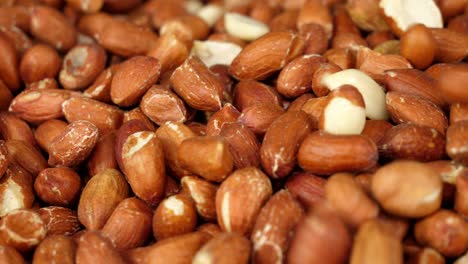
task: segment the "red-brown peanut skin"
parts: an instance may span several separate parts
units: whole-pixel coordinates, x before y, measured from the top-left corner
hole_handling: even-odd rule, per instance
[[[376,202],[371,199],[365,192],[365,191],[358,183],[352,174],[344,173],[337,173],[328,178],[325,188],[327,201],[338,213],[345,223],[354,228],[357,228],[367,220],[378,217],[379,212],[379,207]]]
[[[15,164],[10,163],[4,172],[4,174],[0,180],[0,200],[9,200],[12,202],[4,203],[0,203],[0,216],[3,217],[10,212],[16,210],[16,209],[31,208],[35,199],[35,195],[33,189],[33,180],[32,175],[25,170],[21,167]]]
[[[328,134],[322,131],[318,131],[311,134],[304,140],[299,149],[297,156],[299,165],[305,170],[313,173],[329,175],[338,172],[363,171],[370,169],[376,165],[378,156],[377,147],[372,140],[365,136],[357,135],[341,136]]]
[[[242,112],[244,108],[246,108],[249,106],[261,103],[267,103],[276,104],[281,107],[282,101],[281,97],[276,90],[269,86],[263,83],[257,81],[251,80],[244,80],[246,81],[241,81],[234,87],[233,94],[233,104],[238,110]]]
[[[34,253],[33,259],[33,263],[38,264],[54,263],[73,264],[75,260],[76,247],[77,247],[75,242],[71,236],[59,235],[53,235],[47,237],[39,244]]]
[[[222,106],[222,95],[224,88],[223,84],[206,66],[198,57],[192,56],[185,60],[183,64],[176,69],[175,69],[170,78],[170,82],[175,92],[190,106],[195,109],[205,111],[218,111]]]
[[[7,86],[5,85],[3,81],[0,81],[0,109],[1,111],[5,111],[9,109],[8,108],[13,98],[13,96],[11,92]]]
[[[419,96],[402,92],[391,92],[386,93],[386,102],[387,108],[393,121],[399,124],[411,122],[412,123],[428,126],[436,129],[440,133],[444,136],[448,125],[448,120],[441,108],[429,101]]]
[[[403,250],[402,245],[398,238],[388,231],[383,222],[377,219],[373,219],[366,222],[360,226],[355,237],[350,259],[350,264],[369,264],[374,263],[377,258],[381,259],[378,263],[389,264],[403,264]]]
[[[300,221],[295,229],[295,234],[293,238],[288,252],[287,261],[292,264],[301,263],[320,263],[326,259],[328,263],[333,264],[344,263],[348,257],[352,243],[352,238],[345,224],[334,211],[325,204],[321,204],[321,206],[317,206]]]
[[[147,56],[136,56],[131,58],[119,65],[113,77],[111,85],[110,95],[113,102],[118,105],[124,107],[133,105],[137,103],[145,93],[159,78],[161,66],[157,59]]]
[[[194,257],[192,263],[195,264],[201,264],[206,263],[207,255],[212,263],[248,263],[251,255],[251,243],[248,239],[241,235],[236,233],[222,233],[217,235],[202,247],[197,253]]]
[[[249,80],[247,79],[261,80],[266,78],[279,70],[290,61],[300,54],[301,54],[304,48],[304,41],[297,35],[291,32],[270,32],[257,39],[246,46],[244,48],[234,60],[231,64],[229,71],[232,76],[240,80]]]
[[[122,149],[125,142],[130,135],[137,132],[142,131],[151,131],[151,128],[146,125],[142,120],[129,120],[122,125],[117,132],[116,137],[116,141],[114,147],[114,152],[117,163],[119,166],[120,170],[124,173],[125,173],[125,169],[123,165],[122,158]]]
[[[36,247],[41,240],[45,238],[47,232],[44,221],[40,217],[38,213],[29,209],[19,209],[10,212],[0,220],[0,240],[2,245],[14,247],[16,249],[21,252],[26,252]]]
[[[118,169],[118,165],[116,159],[114,150],[114,146],[116,141],[116,135],[115,130],[109,133],[100,137],[86,163],[88,170],[89,175],[92,176],[97,174],[103,171],[108,168]]]
[[[228,145],[233,158],[234,167],[238,169],[251,166],[257,167],[260,163],[260,159],[259,154],[260,144],[257,139],[254,133],[248,128],[242,124],[236,122],[234,123],[228,123],[223,125],[220,131],[220,136],[222,136],[225,140]]]
[[[44,151],[49,152],[50,143],[51,143],[53,139],[66,129],[67,125],[68,125],[67,122],[57,119],[49,119],[49,120],[42,123],[37,127],[36,128],[34,132],[34,137],[36,140],[38,144]]]
[[[2,34],[0,37],[0,59],[1,57],[0,64],[0,78],[9,89],[12,93],[16,91],[20,88],[20,78],[18,70],[18,57],[16,53],[14,45],[7,37]]]
[[[11,162],[14,162],[21,166],[35,177],[39,172],[48,167],[47,162],[41,153],[32,145],[27,142],[22,141],[18,140],[7,140],[5,144],[8,153],[8,157]]]
[[[260,103],[251,105],[243,109],[242,114],[239,116],[238,121],[244,124],[256,134],[262,136],[267,130],[270,125],[280,116],[285,112],[283,108],[277,104],[267,103]]]
[[[175,94],[169,90],[164,89],[159,86],[153,86],[146,92],[141,101],[139,106],[142,112],[152,121],[158,125],[161,125],[169,121],[178,122],[184,123],[187,119],[189,114],[187,110],[184,102]]]
[[[59,235],[71,236],[75,234],[82,229],[82,225],[78,219],[77,212],[68,208],[57,206],[46,206],[48,207],[43,207],[37,210],[40,215],[46,226],[48,236]]]
[[[435,84],[435,80],[428,73],[415,69],[392,69],[394,70],[389,70],[384,73],[384,78],[383,82],[388,91],[403,92],[419,96],[428,100],[441,107],[446,104],[442,96],[440,91],[436,89]]]
[[[414,227],[414,235],[419,244],[431,246],[445,256],[450,257],[460,256],[462,254],[468,249],[468,224],[461,216],[450,210],[443,209],[417,222]]]
[[[76,44],[77,38],[77,34],[76,30],[69,22],[64,15],[57,10],[50,7],[40,6],[36,6],[31,11],[31,23],[30,21],[32,35],[61,51],[65,51],[70,49]],[[51,30],[52,27],[55,30]]]
[[[79,221],[89,230],[98,230],[103,227],[114,210],[121,201],[128,197],[129,190],[127,181],[119,171],[112,169],[108,169],[94,176],[87,182],[81,194],[77,210]]]
[[[152,224],[154,237],[158,240],[162,240],[170,237],[174,237],[194,231],[197,224],[197,212],[192,199],[182,194],[176,194],[165,199],[159,204],[154,213]]]
[[[250,235],[258,215],[264,203],[268,200],[272,193],[272,187],[269,179],[260,169],[253,167],[247,167],[233,172],[220,186],[216,194],[216,209],[218,222],[222,230],[226,232],[234,232],[245,235]]]
[[[316,204],[321,203],[325,198],[325,185],[327,181],[326,179],[307,172],[298,172],[290,176],[285,184],[285,188],[302,204],[304,208],[312,208]]]
[[[179,163],[181,167],[210,181],[220,182],[227,177],[227,176],[232,170],[234,165],[233,158],[226,140],[220,136],[199,136],[197,137],[192,137],[184,140],[179,146],[177,150],[177,155]]]
[[[299,96],[311,90],[312,78],[310,78],[315,72],[319,68],[320,64],[327,61],[321,56],[315,55],[304,55],[296,58],[285,66],[280,73],[278,77],[277,89],[279,93],[285,96],[294,98]]]
[[[220,135],[219,134],[224,124],[229,123],[236,122],[240,116],[240,112],[231,104],[227,103],[218,111],[213,114],[207,121],[206,127],[206,131],[207,135],[212,136]]]
[[[275,120],[269,127],[265,135],[260,151],[261,163],[264,169],[269,176],[275,178],[282,178],[288,175],[292,170],[296,164],[296,157],[299,147],[304,139],[312,130],[311,123],[309,117],[305,112],[299,111],[288,111]]]
[[[65,56],[63,60],[62,70],[60,71],[59,78],[60,84],[66,89],[77,90],[81,90],[92,84],[105,67],[107,59],[107,55],[104,49],[100,45],[94,44],[80,44],[73,47]]]
[[[366,120],[366,122],[363,130],[360,134],[368,136],[376,145],[378,145],[380,141],[384,136],[387,130],[389,130],[393,125],[387,121],[383,120]]]
[[[456,183],[455,204],[455,210],[461,215],[466,218],[468,215],[468,175],[459,175],[456,179]]]
[[[65,167],[61,167],[59,168],[49,168],[42,170],[36,178],[34,183],[34,187],[37,194],[41,199],[50,205],[68,206],[74,202],[78,196],[81,188],[81,180],[78,174],[72,169]]]
[[[455,104],[451,104],[450,111],[450,124],[453,124],[460,121],[467,120],[468,120],[468,103],[463,104],[461,103],[453,103]]]
[[[157,137],[161,140],[163,147],[165,157],[166,167],[170,174],[180,179],[184,176],[191,173],[181,167],[178,157],[177,150],[181,143],[186,139],[197,136],[188,126],[181,123],[172,122],[168,122],[157,128],[156,133]]]
[[[61,59],[57,51],[51,47],[47,45],[43,44],[37,44],[28,49],[21,60],[19,71],[22,79],[25,83],[31,83],[39,81],[45,78],[54,78],[57,74],[60,68],[61,63]]]
[[[23,257],[15,248],[8,246],[0,246],[0,261],[1,263],[10,264],[26,264],[26,262]]]
[[[63,166],[74,166],[79,164],[87,158],[93,149],[98,140],[99,134],[98,128],[90,122],[82,120],[71,122],[64,131],[52,140],[49,149],[49,158],[48,163],[52,166],[62,165]]]
[[[461,121],[449,126],[447,133],[447,140],[446,151],[449,157],[458,162],[468,167],[468,148],[467,150],[468,142],[468,121]]]
[[[102,233],[110,239],[116,248],[120,250],[133,248],[144,245],[151,233],[151,222],[153,213],[149,205],[143,201],[135,197],[128,198],[120,202],[112,213],[102,229]]]
[[[112,17],[104,13],[99,13],[86,16],[80,19],[80,24],[82,24],[84,29],[86,23],[88,28],[89,32],[98,42],[102,46],[107,50],[120,56],[127,57],[146,54],[156,42],[158,39],[157,35],[153,32],[144,28],[138,26],[130,22]],[[84,18],[92,18],[85,23]]]
[[[152,205],[158,204],[164,194],[164,188],[166,180],[163,147],[161,142],[156,136],[155,132],[145,131],[139,131],[128,136],[123,145],[120,155],[122,158],[122,162],[126,177],[133,191],[138,197]],[[145,163],[145,167],[141,165]]]
[[[447,67],[443,67],[438,78],[437,77],[436,86],[441,93],[443,97],[447,102],[452,103],[468,103],[468,91],[464,88],[468,79],[466,75],[466,71],[468,70],[468,65],[465,63],[460,63],[456,64],[441,64]],[[464,36],[466,37],[468,43],[468,37]]]
[[[412,123],[404,123],[393,127],[387,130],[381,139],[378,144],[379,153],[381,159],[388,159],[392,160],[401,159],[405,159],[423,161],[430,161],[442,159],[445,154],[445,138],[436,129],[425,126]]]
[[[258,216],[252,232],[251,238],[254,248],[252,257],[255,263],[271,263],[284,262],[287,256],[286,252],[293,234],[293,230],[304,214],[304,212],[301,206],[289,191],[283,189],[279,191],[271,197],[261,210]]]
[[[123,111],[118,108],[118,107],[101,102],[93,99],[82,97],[76,97],[65,101],[62,105],[62,110],[67,121],[71,123],[71,122],[79,120],[86,120],[92,123],[98,128],[100,135],[105,135],[121,126],[123,117]]]
[[[100,233],[96,231],[85,231],[78,240],[78,247],[76,252],[76,256],[75,260],[77,264],[94,263],[107,263],[124,264],[125,262],[117,250],[109,239]]]
[[[408,218],[417,218],[426,216],[434,212],[440,208],[442,197],[442,182],[438,174],[425,164],[415,161],[398,160],[387,164],[379,168],[372,177],[371,184],[371,190],[374,197],[379,203],[381,207],[391,214]]]

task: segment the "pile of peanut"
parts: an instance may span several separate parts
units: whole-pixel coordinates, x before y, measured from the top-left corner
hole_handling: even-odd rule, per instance
[[[382,264],[468,264],[468,0],[0,0],[0,264],[41,263],[125,263],[138,264],[155,263],[234,264],[241,263]]]

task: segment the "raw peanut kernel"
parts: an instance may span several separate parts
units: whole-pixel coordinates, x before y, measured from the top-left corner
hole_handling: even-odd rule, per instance
[[[150,207],[145,203],[137,198],[133,197],[132,198],[128,198],[120,202],[112,213],[102,229],[102,233],[110,239],[117,249],[128,249],[140,246],[147,240],[150,234],[152,216],[153,214]],[[128,225],[129,221],[133,223],[132,225]]]
[[[388,92],[386,95],[386,100],[387,108],[393,121],[400,123],[405,123],[409,122],[430,127],[436,129],[440,134],[444,135],[448,125],[448,121],[447,118],[441,109],[433,103],[418,96],[402,92]]]
[[[265,135],[260,151],[261,164],[268,175],[274,178],[282,178],[289,174],[296,164],[296,156],[300,146],[304,139],[312,130],[310,119],[303,111],[288,111],[275,120],[269,127]]]
[[[69,124],[64,131],[55,137],[51,142],[49,148],[49,157],[48,164],[54,166],[58,165],[67,166],[74,166],[79,164],[88,157],[97,142],[99,134],[97,127],[88,121],[80,120],[79,121],[75,121]]]
[[[126,181],[123,175],[116,170],[112,169],[108,169],[100,173],[93,176],[86,184],[82,192],[78,206],[78,217],[81,223],[89,230],[96,230],[102,228],[118,204],[128,196],[129,189]]]
[[[325,185],[327,180],[307,172],[300,172],[292,175],[285,184],[285,188],[306,208],[310,208],[324,200],[325,196]]]
[[[436,41],[427,27],[421,24],[419,24],[410,27],[405,33],[401,36],[400,45],[401,54],[411,62],[415,67],[419,69],[423,69],[430,65],[434,58],[437,47]]]
[[[1,57],[0,70],[0,78],[3,82],[9,89],[9,90],[13,92],[17,91],[20,87],[20,77],[18,67],[18,57],[16,53],[14,44],[4,35],[0,35],[0,53]]]
[[[256,104],[253,104],[243,109],[242,113],[237,120],[245,125],[251,130],[258,135],[262,135],[265,134],[270,125],[279,117],[286,111],[280,106],[275,104],[267,103],[260,103]]]
[[[468,166],[468,121],[461,121],[449,126],[447,133],[447,139],[446,152],[453,160],[457,161],[466,166]]]
[[[249,235],[251,232],[261,208],[272,194],[272,188],[270,180],[265,174],[255,167],[247,167],[233,172],[220,186],[216,195],[216,209],[218,221],[222,230],[226,232],[235,232],[244,235]]]
[[[303,211],[300,205],[287,190],[281,190],[274,194],[265,205],[260,212],[252,232],[251,239],[254,245],[254,250],[252,258],[257,262],[261,263],[268,262],[275,262],[284,261],[286,258],[286,250],[291,238],[291,231],[299,221],[303,215]]]
[[[184,176],[181,180],[182,191],[190,196],[194,203],[197,211],[200,216],[205,219],[209,221],[216,220],[216,213],[215,200],[216,192],[218,188],[217,186],[205,180],[192,176]]]
[[[68,100],[62,103],[62,111],[65,117],[68,122],[72,122],[80,120],[86,120],[92,123],[98,128],[101,135],[104,135],[120,127],[122,123],[123,113],[118,107],[106,104],[99,101],[83,97],[76,97]]]
[[[198,251],[193,260],[192,264],[220,263],[225,263],[229,262],[238,263],[247,263],[249,259],[251,249],[249,240],[242,236],[238,234],[234,233],[223,233],[218,235],[207,243]],[[206,262],[208,258],[210,262]]]
[[[256,80],[261,80],[266,78],[282,68],[290,61],[302,53],[304,46],[303,40],[298,36],[289,32],[272,32],[266,34],[252,42],[243,49],[230,65],[230,72],[236,79],[243,80],[253,79]]]
[[[353,175],[342,173],[338,173],[330,177],[325,185],[326,199],[332,207],[336,209],[338,213],[345,222],[354,227],[358,227],[367,220],[377,217],[379,210],[378,205],[368,197],[364,191],[353,178]]]
[[[327,62],[323,57],[311,54],[307,55],[304,55],[296,58],[289,63],[283,68],[278,77],[277,89],[279,93],[287,97],[296,97],[310,91],[312,84],[312,79],[309,77],[317,71],[321,64]]]
[[[65,89],[80,90],[86,87],[93,82],[96,78],[104,69],[107,58],[105,51],[101,46],[94,44],[81,44],[73,47],[64,57],[62,69],[60,72],[59,79],[61,84]]]
[[[160,140],[163,146],[163,150],[167,167],[171,174],[175,176],[179,179],[186,175],[191,174],[187,170],[183,169],[180,164],[177,152],[177,150],[181,143],[186,139],[191,138],[197,135],[187,126],[181,123],[171,122],[170,121],[160,126],[156,131],[156,135]]]
[[[442,159],[445,153],[445,141],[444,136],[439,133],[436,129],[411,123],[405,123],[389,128],[378,142],[378,146],[380,157],[384,159],[390,159],[394,160],[399,159],[406,159],[422,161],[429,161]]]
[[[54,78],[59,71],[61,63],[61,59],[57,51],[51,47],[47,45],[41,44],[37,44],[28,49],[22,57],[19,70],[22,80],[26,83],[31,83],[39,81],[45,78]]]
[[[378,158],[377,147],[368,137],[359,135],[333,135],[322,132],[314,132],[306,137],[300,146],[297,156],[298,163],[304,170],[319,174],[330,174],[347,171],[365,171],[375,166]]]
[[[320,118],[319,125],[319,129],[323,130],[329,133],[340,135],[359,134],[363,131],[366,121],[365,104],[360,92],[354,87],[349,85],[345,85],[333,91],[328,95],[328,99]],[[341,119],[344,115],[348,116],[345,120]]]
[[[382,222],[378,220],[369,220],[360,226],[355,238],[352,250],[350,264],[366,264],[374,263],[375,259],[381,257],[385,260],[381,263],[388,263],[403,264],[403,249],[400,241],[386,229]]]
[[[234,167],[238,169],[251,166],[258,166],[260,162],[259,152],[260,144],[252,131],[245,126],[240,123],[235,122],[233,123],[228,123],[223,125],[220,132],[220,136],[222,136],[228,144],[230,152],[233,158]]]
[[[414,235],[416,239],[420,244],[432,247],[445,256],[450,257],[459,256],[468,249],[468,227],[466,221],[459,215],[451,211],[442,209],[431,215],[419,221],[415,224]]]
[[[150,87],[159,79],[161,65],[158,60],[154,58],[146,56],[137,56],[129,59],[118,66],[112,80],[110,95],[113,102],[118,105],[123,106],[130,106],[136,104]]]
[[[442,196],[442,182],[439,176],[427,166],[421,163],[413,161],[396,161],[378,169],[372,179],[371,187],[373,195],[384,209],[393,214],[405,217],[417,218],[429,215],[440,208]]]
[[[67,51],[75,45],[77,40],[77,31],[71,24],[64,15],[57,10],[50,7],[40,6],[36,6],[31,10],[30,29],[32,35],[61,51]],[[54,31],[49,29],[54,28]]]
[[[6,214],[0,221],[0,239],[3,245],[10,246],[22,252],[32,249],[39,244],[41,240],[45,238],[47,232],[44,221],[41,218],[37,212],[31,210],[19,209]]]
[[[166,177],[165,172],[163,148],[161,141],[156,136],[155,132],[145,131],[140,131],[129,135],[124,142],[120,153],[116,154],[122,159],[122,163],[127,180],[133,191],[138,197],[152,205],[158,204],[164,193],[164,189]],[[141,166],[141,164],[145,164],[145,166]]]
[[[142,98],[140,105],[141,111],[152,121],[159,125],[161,125],[169,121],[178,122],[184,123],[187,119],[188,115],[184,102],[175,94],[170,91],[157,86],[153,86],[148,90]]]
[[[190,198],[179,194],[171,196],[161,202],[156,209],[153,219],[153,232],[156,239],[160,240],[192,232],[194,230],[197,223],[197,215],[195,206],[193,202]]]
[[[216,111],[221,108],[223,87],[222,83],[216,77],[203,63],[198,57],[192,56],[186,60],[183,64],[176,69],[171,76],[170,81],[176,93],[189,105],[197,110],[208,111]]]
[[[34,123],[38,123],[55,118],[59,118],[63,116],[62,103],[74,96],[79,96],[78,93],[61,89],[30,89],[22,92],[16,96],[10,104],[9,111],[14,113],[26,121]]]
[[[75,259],[76,244],[72,237],[63,235],[47,236],[38,246],[34,253],[33,262],[38,264],[54,262],[59,263],[73,263]]]
[[[34,184],[34,188],[38,196],[49,205],[67,206],[75,202],[81,188],[81,180],[78,174],[72,169],[64,167],[58,168],[49,168],[42,170],[36,178]]]
[[[352,69],[348,69],[326,76],[322,81],[328,89],[333,90],[338,88],[346,84],[352,85],[357,88],[363,97],[366,109],[366,116],[371,119],[384,120],[388,118],[388,114],[385,108],[385,94],[381,86],[380,86],[371,78],[363,72],[358,70]]]
[[[184,140],[179,146],[177,150],[178,161],[182,168],[183,168],[210,181],[221,182],[230,173],[233,168],[233,158],[226,141],[221,136],[199,136],[197,137],[192,137]]]
[[[298,224],[296,230],[296,234],[292,240],[287,258],[288,263],[316,263],[321,262],[324,258],[333,263],[342,263],[346,261],[350,251],[352,243],[352,237],[345,224],[334,211],[325,204],[321,204],[321,206],[317,206],[304,217]],[[306,250],[312,248],[317,250]]]

